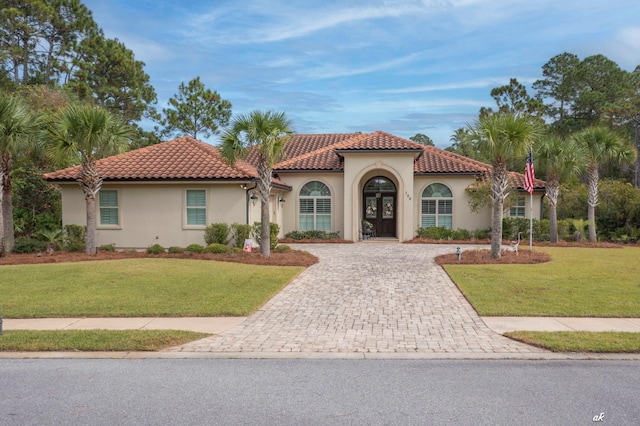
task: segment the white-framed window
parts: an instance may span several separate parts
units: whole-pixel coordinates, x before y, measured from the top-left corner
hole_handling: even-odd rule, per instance
[[[186,226],[206,226],[206,190],[186,190]]]
[[[509,216],[515,218],[525,218],[526,214],[526,201],[525,196],[517,196],[514,203],[510,208]]]
[[[118,190],[100,190],[98,194],[99,216],[99,226],[119,226],[119,215]]]
[[[316,230],[331,231],[332,202],[331,197],[331,192],[328,187],[324,183],[317,181],[312,181],[305,184],[301,189],[299,195],[299,227],[301,231]]]
[[[445,185],[440,183],[435,183],[426,187],[422,194],[421,201],[421,227],[442,227],[448,229],[452,229],[453,204],[452,193],[450,189]]]

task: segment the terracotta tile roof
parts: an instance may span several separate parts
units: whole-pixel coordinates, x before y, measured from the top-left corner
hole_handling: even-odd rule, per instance
[[[416,174],[453,173],[475,174],[485,172],[490,172],[491,166],[485,163],[457,154],[434,147],[430,146],[423,146],[424,154],[414,163],[414,170]]]
[[[275,165],[273,170],[343,170],[342,154],[346,152],[385,151],[402,151],[422,153],[422,146],[415,143],[381,131],[370,134],[364,134],[360,133],[339,135],[296,135],[286,146],[292,144],[296,147],[288,152],[302,154],[295,156],[288,155],[285,160]],[[307,147],[316,145],[321,147],[312,151],[305,151],[298,149],[300,145]],[[330,144],[325,136],[331,136],[334,143]],[[315,142],[314,138],[320,139],[323,143]]]
[[[244,161],[238,161],[233,167],[224,162],[217,148],[187,136],[180,138],[98,160],[96,163],[98,171],[104,180],[126,181],[149,180],[172,180],[227,179],[251,179],[257,176],[255,167]],[[45,174],[44,178],[51,181],[75,181],[79,175],[82,166],[76,166]]]
[[[341,134],[308,134],[294,135],[284,148],[284,160],[274,165],[274,172],[301,171],[343,171],[344,165],[342,155],[347,152],[400,151],[414,154],[417,158],[414,163],[414,172],[421,175],[434,174],[490,174],[491,166],[476,160],[430,146],[424,146],[384,132],[378,131],[370,134],[357,133]],[[257,171],[251,160],[255,161],[256,155],[249,155],[248,161],[238,161],[233,167],[224,162],[217,148],[189,137],[180,138],[103,159],[97,161],[97,169],[105,181],[199,180],[249,180],[257,177]],[[76,181],[82,167],[75,166],[43,175],[45,179],[55,182]],[[518,187],[523,187],[524,175],[512,172],[511,176]],[[284,187],[289,187],[275,175],[274,184]],[[544,188],[544,181],[536,180],[536,189]]]
[[[519,173],[515,172],[509,172],[509,177],[514,185],[518,188],[524,190],[524,174]],[[546,182],[542,180],[538,179],[534,179],[534,190],[544,190],[545,188]]]

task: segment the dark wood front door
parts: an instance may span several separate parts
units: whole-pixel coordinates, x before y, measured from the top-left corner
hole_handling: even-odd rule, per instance
[[[377,177],[368,181],[363,192],[363,219],[373,224],[377,237],[396,237],[396,197],[395,186],[389,179],[382,177]]]

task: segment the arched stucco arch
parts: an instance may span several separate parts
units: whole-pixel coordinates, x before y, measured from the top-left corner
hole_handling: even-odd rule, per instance
[[[351,225],[350,234],[352,240],[356,242],[359,238],[360,224],[363,219],[362,214],[362,193],[364,186],[369,179],[377,176],[381,176],[390,179],[396,187],[397,192],[396,209],[397,220],[396,225],[397,238],[402,242],[406,239],[404,227],[405,214],[407,210],[406,201],[408,200],[405,194],[407,193],[405,179],[400,171],[389,165],[379,162],[377,162],[361,169],[353,178],[351,186],[351,207],[349,217],[347,217],[347,209],[345,209],[345,226],[348,222]],[[349,231],[345,228],[345,235]],[[408,210],[411,211],[410,205]]]

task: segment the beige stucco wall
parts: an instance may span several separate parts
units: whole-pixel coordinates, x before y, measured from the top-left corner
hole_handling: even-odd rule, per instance
[[[280,178],[285,182],[292,187],[292,191],[283,195],[285,202],[281,203],[282,211],[283,223],[281,227],[283,235],[289,232],[300,229],[299,224],[299,193],[303,186],[309,182],[314,181],[318,181],[324,183],[330,189],[332,196],[332,216],[331,218],[332,232],[339,232],[341,237],[344,237],[344,179],[342,173],[279,173]]]
[[[415,153],[391,153],[387,152],[383,154],[379,153],[344,153],[344,234],[346,239],[357,241],[360,233],[360,222],[362,218],[362,189],[369,179],[376,176],[383,176],[392,180],[396,186],[397,193],[396,204],[396,235],[400,242],[413,238],[413,202],[410,194],[414,184],[414,177],[413,168],[415,157]]]
[[[205,189],[207,198],[207,223],[246,223],[245,190],[238,184],[178,184],[128,183],[114,184],[104,183],[103,190],[118,190],[119,216],[119,226],[97,226],[97,245],[114,244],[119,248],[145,248],[156,243],[165,247],[176,246],[185,247],[191,243],[204,244],[204,227],[186,226],[186,207],[185,195],[187,189]],[[86,202],[78,184],[62,184],[61,188],[63,212],[63,225],[70,224],[86,225]],[[257,216],[259,219],[259,202]]]
[[[371,153],[355,154],[347,153],[344,157],[345,173],[280,173],[280,179],[292,187],[291,192],[274,189],[270,203],[271,220],[280,226],[280,237],[299,228],[299,191],[306,183],[316,180],[328,185],[332,195],[332,229],[346,239],[356,241],[360,238],[359,224],[362,219],[362,192],[364,184],[372,177],[384,176],[392,180],[397,187],[396,226],[397,237],[401,242],[414,237],[420,224],[421,193],[431,183],[442,183],[451,189],[453,196],[453,229],[463,228],[470,230],[490,228],[491,210],[489,206],[478,213],[472,213],[468,205],[469,198],[465,189],[476,180],[474,176],[453,176],[449,175],[413,176],[413,155],[405,153],[380,155]],[[97,245],[114,244],[119,248],[145,248],[158,242],[165,247],[176,246],[185,247],[191,243],[204,244],[204,227],[186,226],[186,206],[185,195],[187,189],[205,189],[207,193],[207,223],[247,223],[247,192],[237,183],[182,183],[178,184],[162,183],[104,183],[103,189],[118,190],[120,222],[118,226],[97,226]],[[85,200],[78,183],[61,184],[63,224],[86,224]],[[260,200],[248,200],[249,224],[260,221]],[[533,194],[533,218],[540,218],[541,194]],[[525,192],[526,217],[530,217],[530,196]],[[510,210],[506,207],[505,218]]]

